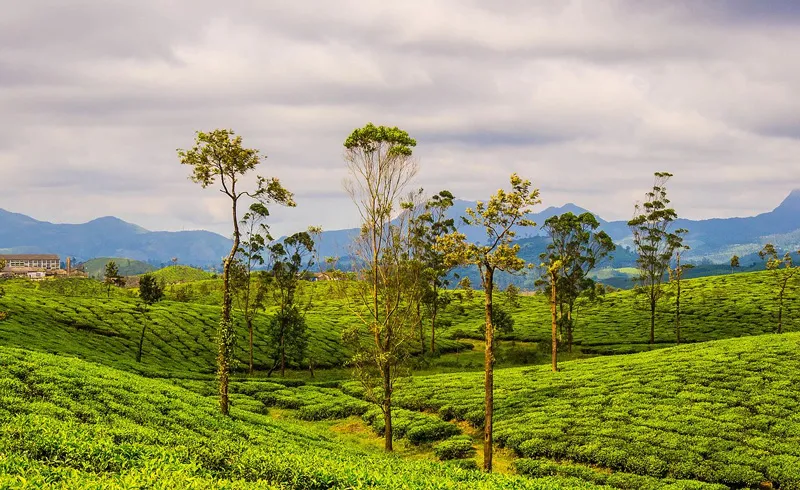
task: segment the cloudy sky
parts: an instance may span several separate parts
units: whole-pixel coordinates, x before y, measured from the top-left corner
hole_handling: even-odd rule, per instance
[[[419,185],[434,193],[445,187],[464,199],[485,199],[517,171],[540,188],[544,206],[573,202],[610,219],[627,219],[659,169],[676,174],[668,187],[679,215],[694,218],[752,215],[774,208],[800,181],[800,3],[789,0],[627,1],[428,0],[384,1],[228,1],[0,0],[0,207],[53,222],[81,222],[111,214],[154,230],[208,229],[229,234],[225,196],[188,181],[189,169],[179,164],[175,149],[191,147],[194,131],[230,127],[267,156],[261,173],[280,178],[296,195],[298,208],[274,211],[273,228],[280,234],[318,224],[329,230],[357,225],[357,213],[343,191],[342,143],[351,130],[368,122],[402,127],[418,140]]]

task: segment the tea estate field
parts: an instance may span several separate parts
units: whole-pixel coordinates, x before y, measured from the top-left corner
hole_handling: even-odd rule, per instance
[[[153,306],[146,316],[136,311],[135,290],[112,288],[109,300],[106,288],[97,281],[71,279],[45,282],[9,281],[3,283],[6,297],[0,298],[0,310],[8,313],[7,319],[0,321],[0,345],[34,349],[38,351],[65,354],[152,376],[213,376],[216,352],[214,339],[219,315],[219,280],[202,280],[168,287],[167,299]],[[769,333],[775,328],[776,306],[772,276],[766,271],[684,280],[682,298],[682,336],[685,343]],[[656,346],[647,345],[648,319],[640,298],[631,291],[608,293],[592,303],[581,299],[576,308],[575,356],[640,352],[674,344],[672,299],[664,299],[657,313]],[[341,343],[341,331],[353,317],[328,283],[305,283],[304,297],[314,296],[307,314],[309,329],[308,358],[319,368],[340,368],[349,356]],[[454,293],[451,303],[441,316],[445,324],[437,333],[438,353],[463,352],[440,362],[456,369],[480,369],[482,356],[463,355],[474,346],[465,340],[479,339],[483,313],[480,292],[470,301],[461,292]],[[510,312],[515,321],[514,331],[504,336],[502,344],[522,353],[506,362],[501,359],[501,366],[546,362],[546,349],[537,349],[536,343],[549,341],[550,333],[549,307],[541,295],[521,296],[518,308],[509,304],[503,293],[497,293],[497,302]],[[273,364],[266,356],[263,332],[275,307],[269,306],[255,318],[254,354],[256,369],[263,372]],[[792,289],[785,304],[784,331],[800,331],[800,302]],[[242,367],[246,359],[247,333],[242,322],[238,322],[237,356]],[[134,362],[143,321],[147,322],[142,363]],[[427,328],[424,343],[429,343]]]

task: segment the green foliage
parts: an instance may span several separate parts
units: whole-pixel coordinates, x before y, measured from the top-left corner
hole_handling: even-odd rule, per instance
[[[114,258],[102,257],[89,260],[81,264],[82,270],[90,277],[99,279],[104,277],[108,262],[114,261],[117,266],[117,271],[119,275],[126,276],[131,276],[143,274],[154,270],[153,266],[145,262],[127,258]]]
[[[458,427],[435,416],[395,407],[392,411],[393,439],[407,439],[410,443],[417,445],[442,440],[461,433]],[[363,419],[374,428],[378,434],[384,435],[384,416],[379,407],[373,407],[363,415]]]
[[[465,459],[470,458],[474,455],[475,451],[472,440],[467,436],[462,435],[449,438],[433,446],[434,454],[441,460]]]
[[[139,296],[142,302],[148,305],[152,305],[160,301],[164,298],[164,289],[162,284],[153,275],[148,273],[142,276],[139,281]]]
[[[640,488],[630,482],[643,480],[637,476],[624,477],[626,473],[658,479],[699,480],[738,488],[755,486],[770,479],[777,488],[793,488],[800,477],[800,419],[795,387],[800,383],[800,332],[780,336],[768,335],[677,347],[650,353],[563,363],[559,374],[548,373],[545,367],[504,369],[496,372],[496,441],[522,457],[567,461],[601,467],[624,473],[605,483],[622,488]],[[415,377],[403,382],[396,398],[397,406],[434,412],[475,423],[471,414],[482,407],[481,375],[460,373],[427,377]]]
[[[636,204],[634,218],[627,223],[633,234],[633,240],[638,256],[637,260],[639,291],[647,296],[650,310],[650,344],[654,343],[654,314],[658,301],[663,295],[662,283],[674,254],[682,245],[683,236],[688,230],[680,229],[670,232],[670,227],[677,218],[677,214],[674,209],[668,207],[670,202],[666,193],[666,184],[672,175],[666,172],[656,172],[652,190],[646,193],[645,202]]]
[[[172,284],[185,283],[204,280],[212,278],[213,274],[209,272],[193,267],[182,265],[173,265],[152,272],[151,274],[161,282],[168,284]]]
[[[161,380],[150,379],[76,360],[2,347],[0,355],[0,488],[99,488],[118,489],[141,488],[300,489],[320,490],[325,489],[369,488],[487,489],[491,488],[544,489],[595,488],[591,483],[559,478],[528,479],[516,476],[488,475],[422,460],[408,461],[350,445],[346,441],[309,425],[275,419],[247,409],[258,404],[245,395],[235,395],[230,418],[218,416],[213,397],[203,396]]]

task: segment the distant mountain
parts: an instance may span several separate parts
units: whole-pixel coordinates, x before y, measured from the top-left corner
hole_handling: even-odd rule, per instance
[[[800,189],[791,192],[778,207],[771,211],[751,217],[719,218],[703,220],[694,220],[680,219],[675,221],[675,228],[683,228],[690,230],[685,239],[691,249],[685,256],[690,259],[706,260],[716,263],[725,263],[734,254],[742,256],[756,252],[766,243],[771,242],[783,250],[796,251],[800,246]],[[625,220],[606,223],[603,227],[616,242],[629,245],[632,243],[630,231]]]
[[[81,262],[98,257],[123,257],[157,264],[169,262],[172,257],[177,257],[181,263],[199,265],[217,265],[230,250],[231,242],[228,238],[206,231],[153,232],[114,217],[102,217],[83,224],[57,224],[36,220],[30,217],[0,209],[0,253],[55,253],[60,255],[63,261],[68,255]]]

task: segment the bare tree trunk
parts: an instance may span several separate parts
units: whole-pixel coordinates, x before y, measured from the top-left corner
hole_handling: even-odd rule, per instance
[[[677,273],[677,283],[676,306],[676,345],[679,345],[681,341],[680,324],[680,305],[681,283],[681,275],[682,271],[680,269],[680,255],[678,255]]]
[[[311,378],[313,378],[315,377],[313,364],[313,359],[311,358],[309,358],[309,369]]]
[[[286,358],[285,353],[285,333],[281,335],[280,345],[281,353],[281,361],[280,359],[281,367],[281,378],[285,377]]]
[[[438,295],[434,300],[435,301],[432,312],[431,325],[431,338],[430,351],[432,355],[435,353],[435,332],[436,320],[438,313]]]
[[[556,276],[553,274],[550,279],[551,287],[551,295],[550,299],[551,307],[552,337],[551,341],[552,357],[551,364],[552,362],[552,371],[554,372],[558,371],[557,360],[558,338],[557,337],[558,332],[556,303],[557,295]]]
[[[652,346],[654,343],[654,331],[655,319],[656,299],[651,292],[650,303],[650,337],[649,342]]]
[[[253,345],[253,323],[252,318],[248,318],[247,323],[249,334],[249,374],[252,376],[254,373]]]
[[[230,370],[231,341],[233,336],[233,325],[231,320],[232,298],[230,287],[230,269],[236,253],[240,244],[240,237],[237,213],[237,200],[232,198],[232,215],[234,227],[233,244],[230,252],[223,264],[223,303],[219,334],[218,370],[219,384],[220,406],[222,414],[227,416],[229,412],[229,398],[228,393]]]
[[[416,321],[418,322],[418,326],[420,339],[421,345],[420,343],[421,349],[420,354],[424,359],[426,349],[425,346],[424,331],[424,327],[422,319],[421,310],[421,304],[417,299],[416,306]]]
[[[572,354],[573,337],[573,333],[574,327],[572,319],[573,319],[573,305],[570,303],[567,314],[568,316],[567,330],[568,352]]]
[[[392,405],[391,395],[392,396],[390,371],[392,367],[387,364],[385,369],[383,382],[384,386],[384,398],[383,402],[384,420],[384,425],[385,451],[389,452],[393,451],[393,432],[391,411]]]
[[[485,412],[484,435],[484,461],[483,468],[485,472],[492,473],[493,447],[493,376],[494,354],[494,329],[492,321],[492,317],[493,305],[492,301],[493,285],[493,269],[487,267],[485,273],[484,289],[485,295],[485,391]]]

